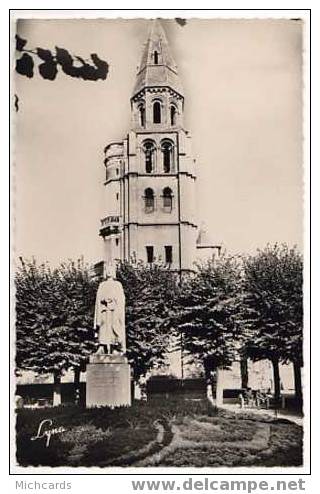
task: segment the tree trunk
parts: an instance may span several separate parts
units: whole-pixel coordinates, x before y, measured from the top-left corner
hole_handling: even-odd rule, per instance
[[[248,360],[246,357],[242,357],[240,362],[241,378],[241,386],[243,389],[248,387]]]
[[[134,395],[134,399],[138,400],[147,401],[147,382],[148,378],[145,376],[140,376],[139,380],[138,381],[134,381],[133,391]]]
[[[209,382],[207,382],[206,388],[206,392],[207,400],[214,406],[215,406],[215,402],[213,397],[213,393],[212,384]]]
[[[223,386],[222,373],[222,369],[218,368],[217,367],[216,374],[216,406],[218,407],[223,405]]]
[[[302,386],[301,371],[301,367],[299,363],[295,361],[293,362],[294,372],[295,394],[296,399],[297,403],[300,407],[302,404]]]
[[[279,363],[279,359],[275,357],[270,361],[272,361],[274,378],[274,392],[275,400],[278,404],[280,400],[280,382]]]
[[[81,370],[80,367],[75,367],[74,370],[74,395],[75,403],[78,405],[80,402],[80,374]]]
[[[205,369],[207,388],[207,398],[210,403],[215,407],[220,407],[223,403],[223,392],[222,373],[222,369],[217,367],[214,371],[210,366],[205,365]]]
[[[208,360],[204,360],[204,365],[206,384],[206,393],[207,399],[211,404],[211,405],[215,406],[215,401],[213,397],[213,382],[212,384],[213,378],[213,374],[214,372],[209,364]]]
[[[141,387],[139,383],[140,382],[134,382],[134,399],[137,400],[141,400],[142,398]]]
[[[53,395],[53,406],[57,406],[61,405],[61,378],[60,374],[54,374],[54,378]]]

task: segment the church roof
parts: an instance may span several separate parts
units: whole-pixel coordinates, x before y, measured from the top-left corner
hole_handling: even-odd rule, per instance
[[[147,41],[144,48],[139,69],[137,75],[136,83],[134,89],[133,96],[146,87],[170,87],[175,91],[182,95],[183,89],[177,73],[177,67],[170,51],[169,45],[164,31],[159,20],[155,19],[152,24]]]

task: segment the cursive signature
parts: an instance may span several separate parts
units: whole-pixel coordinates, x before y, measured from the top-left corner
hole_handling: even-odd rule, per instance
[[[52,436],[65,432],[66,430],[64,427],[60,426],[61,427],[51,428],[54,422],[50,419],[45,419],[40,422],[37,433],[37,435],[31,437],[31,440],[35,440],[39,439],[46,438],[46,447],[48,447]]]

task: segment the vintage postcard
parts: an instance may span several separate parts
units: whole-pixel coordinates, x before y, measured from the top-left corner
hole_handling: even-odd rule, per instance
[[[65,15],[62,11],[26,15],[17,11],[12,18],[12,225],[13,291],[12,363],[14,367],[13,398],[13,470],[20,473],[92,473],[165,471],[206,468],[207,473],[271,472],[304,472],[308,471],[309,371],[306,346],[310,329],[304,322],[307,225],[303,221],[309,207],[304,142],[304,110],[307,15],[295,18],[284,15],[221,17],[213,12],[199,16],[188,11],[178,16],[151,11],[127,18],[120,14]]]

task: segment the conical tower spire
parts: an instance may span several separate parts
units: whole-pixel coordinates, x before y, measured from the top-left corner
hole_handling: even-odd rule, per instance
[[[165,33],[159,19],[154,19],[152,24],[147,41],[145,45],[137,75],[137,78],[133,93],[134,96],[146,87],[167,87],[172,89],[182,96],[183,90],[177,72],[177,66],[171,53]]]
[[[165,33],[159,20],[155,19],[152,23],[147,42],[146,42],[141,62],[139,69],[139,72],[144,69],[148,65],[154,66],[157,63],[159,65],[164,65],[172,70],[177,73],[177,67],[175,62],[170,51],[167,39]],[[155,53],[157,53],[158,60],[155,60]]]

